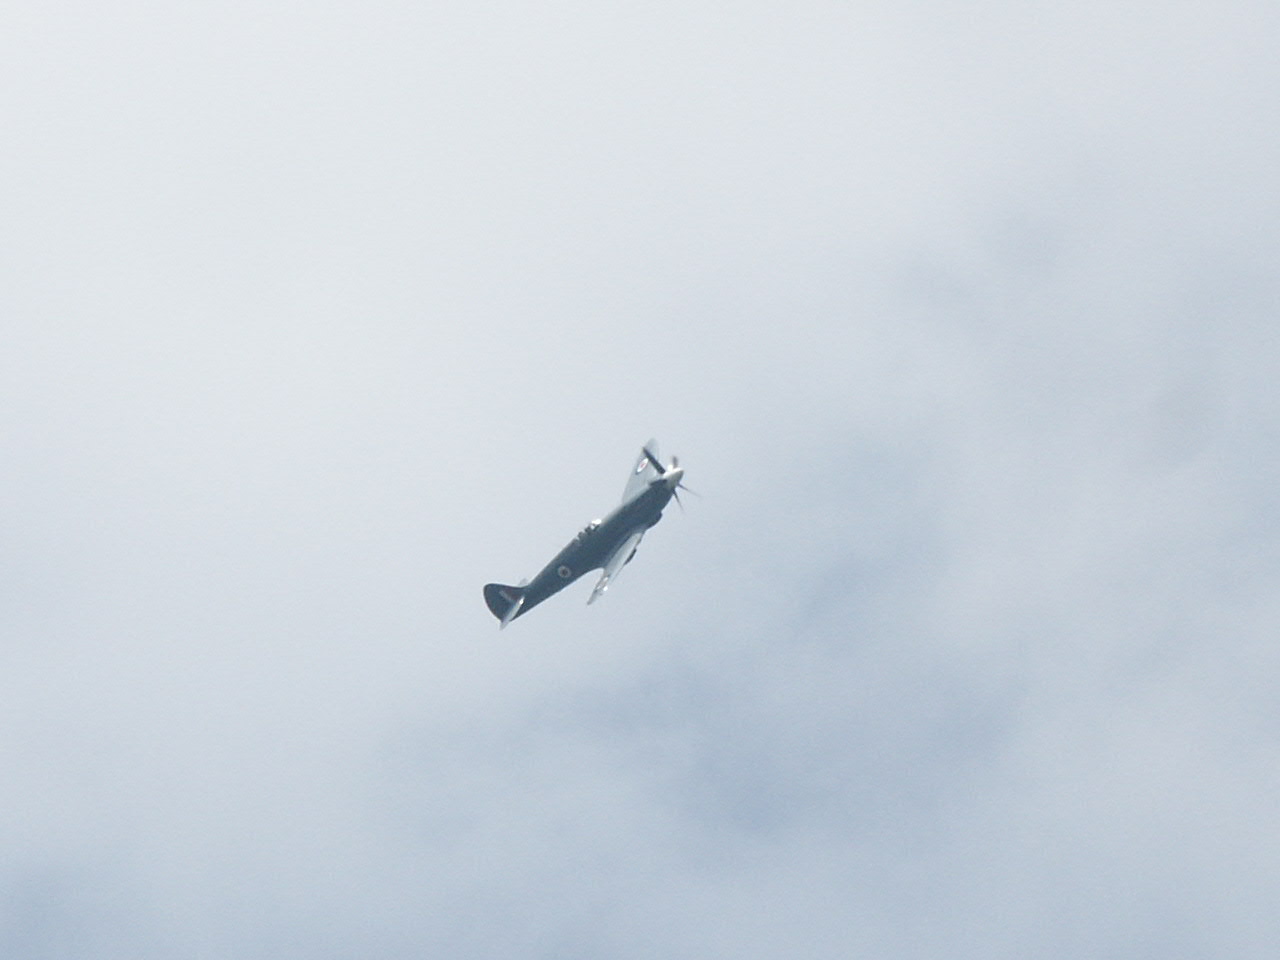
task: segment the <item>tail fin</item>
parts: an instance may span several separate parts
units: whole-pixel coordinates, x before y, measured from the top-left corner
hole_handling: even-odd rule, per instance
[[[503,628],[521,613],[526,592],[525,586],[515,586],[493,583],[484,585],[484,598],[489,609],[501,622]]]

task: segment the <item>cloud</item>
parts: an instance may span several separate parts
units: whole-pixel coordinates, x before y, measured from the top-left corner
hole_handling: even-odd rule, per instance
[[[1035,11],[933,4],[921,9],[670,5],[634,11],[512,5],[467,12],[284,4],[159,15],[141,5],[24,15],[0,57],[12,102],[3,240],[12,271],[0,307],[11,320],[0,360],[0,440],[4,445],[0,703],[4,703],[0,945],[13,956],[717,956],[1264,955],[1277,933],[1265,897],[1280,865],[1269,831],[1275,750],[1274,340],[1276,19],[1253,6]],[[574,589],[501,635],[479,599],[482,582],[531,574],[583,522],[610,509],[637,444],[655,433],[704,495],[654,530],[616,590],[588,611]]]

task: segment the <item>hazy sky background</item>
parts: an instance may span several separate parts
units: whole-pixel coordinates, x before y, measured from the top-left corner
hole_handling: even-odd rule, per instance
[[[496,3],[111,2],[19,3],[0,34],[0,512],[0,956],[16,958],[991,958],[1273,958],[1280,884],[1280,510],[1280,177],[1280,8],[1273,3]],[[499,634],[480,585],[530,576],[584,523],[614,506],[639,443],[654,434],[704,496],[668,513],[604,602],[587,609],[585,581]]]

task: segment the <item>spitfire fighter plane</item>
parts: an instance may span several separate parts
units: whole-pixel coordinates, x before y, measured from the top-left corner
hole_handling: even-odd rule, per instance
[[[515,586],[493,583],[484,585],[484,597],[488,608],[500,620],[503,627],[590,571],[601,568],[603,572],[587,602],[592,603],[605,593],[610,583],[633,557],[645,532],[660,520],[663,510],[681,487],[684,472],[674,455],[669,466],[664,466],[658,458],[656,443],[651,440],[642,450],[630,474],[619,506],[603,519],[593,520],[530,581]]]

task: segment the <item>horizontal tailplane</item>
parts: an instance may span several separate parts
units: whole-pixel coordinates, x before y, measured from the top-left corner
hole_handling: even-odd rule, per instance
[[[521,613],[525,599],[526,591],[525,586],[515,586],[493,583],[484,585],[484,598],[489,609],[501,622],[500,626],[504,627]]]

